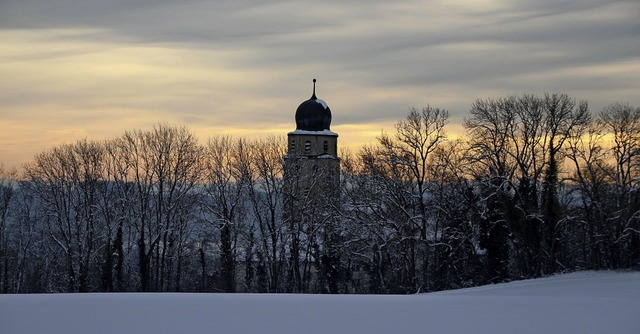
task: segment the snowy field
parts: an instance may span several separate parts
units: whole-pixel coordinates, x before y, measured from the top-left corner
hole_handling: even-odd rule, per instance
[[[6,334],[63,333],[67,334],[110,333],[346,333],[559,333],[640,333],[640,273],[582,272],[548,278],[515,282],[461,290],[407,296],[311,295],[187,294],[67,294],[33,295],[0,295],[0,332]]]

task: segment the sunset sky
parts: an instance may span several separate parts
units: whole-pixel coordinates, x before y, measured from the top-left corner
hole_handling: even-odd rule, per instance
[[[340,144],[354,147],[373,142],[382,129],[392,131],[394,122],[406,115],[410,107],[436,106],[451,111],[451,132],[456,133],[474,100],[532,93],[563,92],[578,100],[587,100],[595,113],[609,103],[624,102],[640,108],[640,1],[589,0],[463,1],[286,1],[264,0],[217,1],[193,0],[0,0],[0,161],[7,167],[18,167],[46,148],[84,138],[97,140],[116,137],[131,129],[148,129],[159,123],[188,127],[203,140],[218,133],[249,137],[284,134],[295,129],[294,112],[299,104],[310,97],[313,77],[318,79],[317,95],[328,103],[333,113],[332,130],[340,134]]]

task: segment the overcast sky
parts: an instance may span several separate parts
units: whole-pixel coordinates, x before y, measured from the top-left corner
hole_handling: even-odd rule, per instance
[[[340,143],[354,147],[373,142],[382,129],[392,131],[394,122],[405,116],[410,107],[436,106],[451,111],[451,133],[458,131],[474,100],[526,94],[566,93],[577,100],[587,100],[595,113],[609,103],[624,102],[640,108],[640,1],[587,0],[451,1],[364,1],[360,0],[306,1],[238,0],[234,1],[176,0],[0,0],[0,161],[7,166],[19,166],[44,149],[83,138],[102,139],[115,137],[130,129],[148,129],[159,123],[188,127],[203,140],[218,133],[240,136],[284,135],[295,128],[294,114],[298,105],[311,96],[312,78],[318,78],[317,95],[328,103],[333,113],[332,130],[340,134]]]

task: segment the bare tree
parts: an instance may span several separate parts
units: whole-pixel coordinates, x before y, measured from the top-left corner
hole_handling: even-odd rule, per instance
[[[286,152],[286,142],[278,138],[269,138],[253,143],[251,150],[253,156],[252,161],[253,168],[250,177],[249,195],[251,200],[253,215],[258,227],[260,256],[262,259],[265,283],[267,292],[281,292],[283,288],[281,280],[283,279],[283,265],[285,258],[285,240],[286,232],[282,217],[283,205],[282,201],[283,191],[283,163],[282,158]]]
[[[428,106],[419,111],[415,108],[411,108],[406,118],[396,123],[395,128],[395,141],[384,135],[378,138],[388,164],[399,164],[405,166],[411,172],[412,180],[416,187],[415,197],[421,214],[419,227],[422,239],[427,240],[427,223],[426,206],[424,198],[426,191],[426,184],[429,179],[428,173],[431,155],[446,138],[444,127],[448,122],[449,112],[443,109]]]
[[[605,132],[613,137],[613,145],[611,145],[611,157],[614,163],[611,169],[605,169],[608,173],[608,178],[614,186],[614,210],[608,220],[614,224],[614,229],[611,248],[613,267],[636,265],[640,259],[640,253],[637,249],[640,244],[640,226],[639,222],[640,212],[640,197],[638,193],[640,176],[640,108],[634,108],[627,104],[618,103],[605,107],[599,115],[598,124]],[[625,258],[627,263],[623,264]]]
[[[580,202],[580,210],[575,215],[582,218],[577,228],[584,230],[580,245],[581,263],[588,268],[598,269],[607,267],[607,256],[603,256],[607,251],[607,236],[605,223],[606,219],[609,188],[607,179],[610,169],[607,163],[604,136],[604,132],[596,121],[591,120],[587,123],[574,128],[573,134],[567,141],[567,149],[565,153],[573,168],[573,173],[567,180],[576,185],[572,190]]]
[[[26,166],[26,174],[34,185],[34,189],[39,198],[44,204],[46,219],[51,225],[48,235],[65,255],[66,260],[68,291],[89,291],[89,276],[96,250],[96,230],[98,226],[96,210],[97,206],[97,194],[102,186],[103,170],[103,149],[100,144],[84,140],[70,145],[63,145],[37,155],[34,162]]]
[[[132,289],[134,285],[129,278],[133,275],[125,264],[135,250],[138,242],[137,231],[136,219],[138,210],[136,190],[140,188],[133,182],[136,174],[133,169],[135,164],[132,158],[131,132],[123,136],[109,141],[105,143],[106,159],[105,163],[106,177],[110,185],[109,190],[105,195],[104,204],[102,208],[105,217],[106,233],[102,282],[104,292],[113,290],[124,291]]]
[[[477,181],[480,200],[477,204],[480,234],[479,246],[487,252],[486,278],[489,281],[500,281],[508,277],[509,246],[508,239],[509,234],[508,209],[512,207],[511,195],[513,187],[512,182],[516,169],[516,164],[514,160],[512,135],[516,132],[517,116],[514,108],[515,98],[493,100],[478,100],[472,106],[470,112],[471,116],[465,120],[464,125],[470,137],[470,149],[467,156],[470,166],[470,172]]]
[[[236,269],[237,251],[236,246],[246,212],[244,205],[246,192],[244,188],[249,167],[246,164],[248,146],[245,140],[234,140],[230,137],[224,137],[213,137],[208,141],[204,169],[206,184],[206,198],[203,204],[206,212],[210,217],[206,219],[210,224],[218,229],[220,234],[219,241],[221,290],[225,292],[236,292]]]
[[[8,293],[10,284],[10,266],[11,252],[9,244],[10,242],[8,227],[8,221],[11,207],[17,184],[17,169],[6,170],[1,162],[0,164],[0,288],[3,293]]]
[[[543,182],[542,197],[542,213],[544,217],[544,226],[542,230],[543,251],[540,255],[540,260],[543,261],[542,269],[548,273],[556,271],[557,236],[556,229],[561,222],[561,214],[558,201],[558,190],[560,162],[561,152],[565,143],[570,137],[574,128],[583,125],[588,122],[589,115],[587,102],[577,104],[575,100],[564,94],[546,94],[544,98],[545,122],[547,149],[547,163]]]
[[[200,165],[205,151],[197,142],[196,137],[185,128],[174,128],[163,125],[157,125],[146,137],[150,149],[153,175],[155,175],[155,201],[154,206],[157,234],[162,237],[155,255],[157,288],[164,291],[171,290],[176,290],[180,287],[182,258],[182,247],[186,239],[188,230],[185,224],[190,213],[194,211],[194,204],[191,195],[193,189],[200,180]]]
[[[397,237],[401,250],[403,266],[399,269],[401,285],[405,292],[415,292],[421,288],[428,289],[428,272],[430,251],[429,221],[427,203],[427,184],[434,179],[430,172],[434,152],[446,138],[444,128],[448,121],[449,113],[445,110],[428,106],[419,111],[415,108],[411,108],[406,118],[396,123],[393,137],[383,133],[378,139],[378,147],[362,150],[360,156],[361,162],[366,170],[363,174],[370,174],[378,183],[378,187],[385,190],[385,194],[380,194],[388,203],[381,206],[386,211],[394,208],[400,212],[391,221],[397,222],[394,228],[397,232]],[[423,269],[419,275],[420,266]]]
[[[129,179],[134,188],[132,192],[133,196],[128,197],[133,211],[131,227],[135,232],[138,266],[138,274],[140,281],[140,290],[145,291],[151,291],[151,258],[154,250],[160,240],[161,235],[157,234],[153,224],[153,212],[151,204],[153,196],[156,179],[153,168],[153,162],[150,157],[152,153],[144,131],[127,131],[117,142],[119,157],[119,161],[121,177],[125,178],[130,175]]]

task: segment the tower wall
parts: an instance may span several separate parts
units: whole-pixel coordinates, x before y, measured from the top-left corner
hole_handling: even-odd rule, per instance
[[[286,190],[285,207],[286,217],[295,221],[319,220],[331,215],[337,204],[339,196],[340,161],[337,155],[337,133],[326,134],[322,132],[314,133],[302,132],[298,130],[288,134],[288,153],[285,157],[285,168]]]
[[[285,157],[285,177],[301,191],[303,195],[308,195],[319,204],[329,204],[330,201],[337,198],[339,187],[340,163],[337,153],[337,134],[310,134],[306,133],[300,134],[295,131],[287,136],[289,144],[288,153]]]
[[[294,156],[317,157],[323,155],[330,155],[337,158],[337,139],[338,135],[328,130],[322,131],[309,131],[297,130],[288,134],[288,151],[287,156]]]

